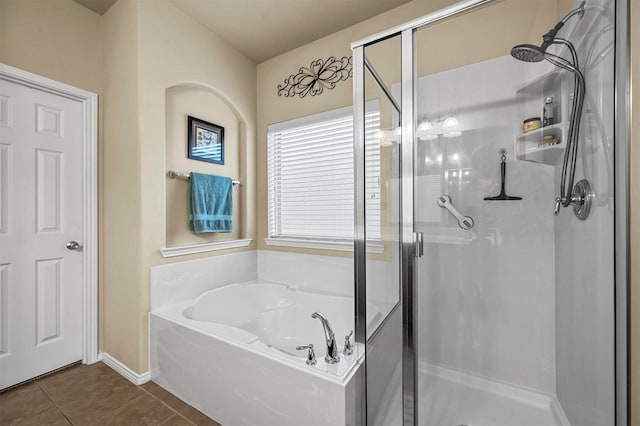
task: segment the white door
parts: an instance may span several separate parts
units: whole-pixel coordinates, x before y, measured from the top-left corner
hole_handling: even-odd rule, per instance
[[[79,101],[0,79],[0,389],[7,387],[82,359],[83,353],[83,257],[81,252],[83,223],[82,136],[82,109]],[[75,250],[67,249],[69,241],[77,241],[80,246]]]

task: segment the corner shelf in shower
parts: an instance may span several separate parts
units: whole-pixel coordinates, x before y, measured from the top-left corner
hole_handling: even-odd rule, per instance
[[[553,165],[559,162],[565,148],[564,138],[565,128],[564,122],[547,126],[519,135],[516,141],[517,147],[516,151],[518,160],[529,161],[546,164]],[[539,146],[543,138],[550,134],[560,141],[557,145]]]
[[[516,91],[515,97],[518,108],[519,128],[515,143],[516,159],[550,165],[554,165],[559,162],[565,149],[566,125],[564,118],[568,117],[567,104],[567,84],[565,76],[556,70],[544,74],[526,84]],[[553,97],[556,106],[554,116],[556,123],[522,134],[522,120],[532,117],[542,117],[545,97]],[[539,146],[545,136],[553,135],[560,142],[554,145]]]

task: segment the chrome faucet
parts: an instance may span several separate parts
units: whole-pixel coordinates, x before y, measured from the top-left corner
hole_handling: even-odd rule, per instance
[[[314,345],[310,343],[310,344],[306,345],[296,346],[296,350],[304,350],[308,349],[307,357],[306,362],[307,365],[311,366],[315,365],[317,361],[315,356]]]
[[[338,363],[340,361],[340,357],[338,353],[338,348],[335,339],[335,335],[325,315],[319,312],[314,312],[311,316],[312,318],[320,320],[323,326],[326,342],[326,347],[325,362],[332,364]]]

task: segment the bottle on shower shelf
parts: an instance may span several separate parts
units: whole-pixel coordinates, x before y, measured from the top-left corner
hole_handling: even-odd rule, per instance
[[[543,112],[543,126],[553,125],[555,121],[554,118],[554,112],[555,106],[553,97],[546,97],[545,100]]]

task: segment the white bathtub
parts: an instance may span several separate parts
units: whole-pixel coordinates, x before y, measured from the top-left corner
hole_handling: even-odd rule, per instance
[[[246,425],[273,426],[296,425],[337,426],[354,424],[355,382],[364,348],[354,344],[354,355],[342,355],[343,336],[353,329],[353,298],[262,281],[239,284],[231,284],[205,292],[193,300],[184,300],[151,312],[151,374],[155,382],[226,426]],[[334,331],[341,353],[340,363],[331,365],[324,362],[325,340],[320,320],[310,318],[316,310],[326,315]],[[296,351],[294,346],[314,343],[317,359],[316,366],[306,366],[306,351]],[[382,319],[373,306],[368,306],[371,323]]]

